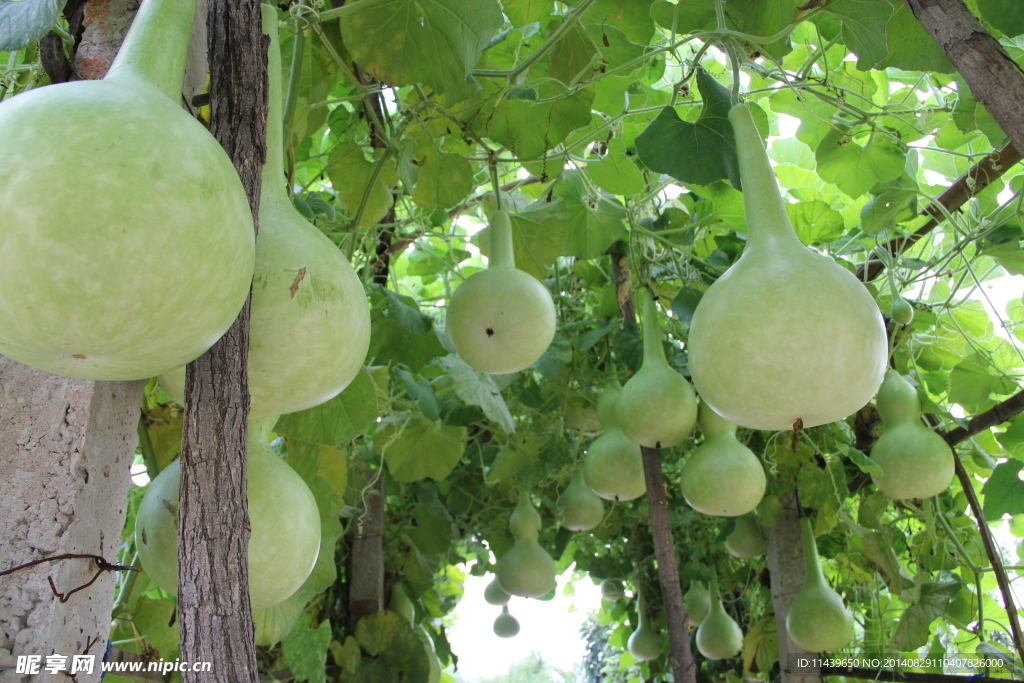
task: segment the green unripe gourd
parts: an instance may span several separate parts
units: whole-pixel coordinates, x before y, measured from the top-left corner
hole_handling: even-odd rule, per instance
[[[520,631],[520,625],[517,619],[511,615],[506,604],[502,608],[502,612],[495,620],[493,626],[493,631],[495,635],[501,638],[511,638],[517,635]]]
[[[804,585],[792,603],[786,618],[786,626],[790,639],[806,652],[831,652],[846,646],[854,636],[854,620],[850,611],[846,608],[840,595],[830,588],[823,574],[819,562],[813,530],[810,519],[804,517],[801,521],[802,542],[805,564],[805,578]]]
[[[604,513],[603,501],[585,482],[582,468],[578,468],[573,471],[571,482],[556,501],[557,518],[560,525],[572,531],[586,531],[597,527],[603,519]]]
[[[704,514],[731,517],[744,515],[752,511],[762,499],[766,485],[766,478],[761,462],[752,451],[736,439],[736,425],[719,416],[705,401],[699,405],[699,421],[705,438],[702,444],[691,454],[680,474],[681,486],[684,497],[693,508]]]
[[[914,309],[902,296],[897,287],[895,281],[891,268],[887,268],[886,271],[889,287],[892,294],[892,300],[890,310],[890,317],[893,322],[900,325],[908,325],[913,321],[914,315]]]
[[[885,429],[872,448],[870,456],[883,470],[882,476],[872,475],[873,483],[887,495],[896,499],[919,499],[934,496],[946,489],[954,475],[954,463],[952,451],[944,439],[920,421],[921,409],[917,394],[913,387],[894,370],[889,370],[879,391],[876,403]]]
[[[632,656],[639,661],[650,661],[658,658],[662,652],[662,638],[660,632],[650,626],[645,602],[641,593],[638,598],[637,610],[638,616],[638,624],[636,629],[630,636],[627,643],[627,649]]]
[[[611,602],[617,602],[625,596],[625,589],[622,581],[617,579],[606,579],[601,582],[600,587],[602,599]]]
[[[741,426],[761,430],[787,430],[800,420],[805,428],[840,420],[866,405],[881,383],[887,361],[887,340],[881,313],[868,291],[855,276],[831,259],[804,246],[793,231],[766,152],[746,105],[736,105],[729,114],[736,136],[748,237],[746,247],[740,259],[707,290],[694,312],[688,343],[690,374],[700,395],[719,415]]]
[[[698,649],[705,658],[716,660],[734,657],[742,650],[743,634],[738,624],[724,609],[718,591],[717,578],[712,575],[711,584],[711,607],[706,618],[701,622],[696,634],[696,641]]]
[[[640,369],[626,382],[616,403],[616,422],[629,439],[648,448],[670,447],[681,442],[693,431],[697,417],[697,403],[693,389],[685,378],[669,366],[661,342],[661,334],[656,305],[649,291],[644,290],[641,295],[643,310],[642,330],[644,354]]]
[[[689,618],[689,622],[692,627],[699,627],[709,613],[711,606],[710,595],[707,588],[702,582],[696,581],[691,581],[690,587],[684,598],[684,606]]]
[[[487,603],[492,605],[499,606],[507,605],[511,597],[502,587],[496,576],[486,587],[484,593],[484,598]]]
[[[33,89],[0,104],[0,280],[0,353],[48,372],[97,380],[139,380],[185,364],[204,353],[231,326],[249,294],[254,262],[253,221],[247,197],[231,161],[215,138],[180,106],[183,75],[196,0],[148,0],[143,3],[105,79],[98,81],[77,81]]]
[[[415,622],[415,608],[412,602],[401,583],[396,583],[392,586],[391,595],[388,606],[388,610],[401,616],[411,624]]]
[[[536,362],[547,349],[554,337],[556,316],[552,298],[545,286],[533,277],[515,267],[511,222],[507,211],[499,210],[492,214],[488,235],[490,252],[487,269],[473,274],[456,289],[448,305],[446,331],[461,358],[480,373],[505,374],[521,371]]]
[[[627,501],[637,498],[646,492],[646,483],[640,446],[625,435],[616,423],[615,406],[622,388],[614,384],[606,387],[598,403],[598,413],[604,428],[603,434],[592,442],[585,455],[583,463],[583,472],[586,483],[597,495],[606,500]]]
[[[766,551],[766,546],[763,531],[754,514],[750,513],[736,518],[736,526],[726,539],[726,547],[729,553],[740,559],[750,559],[764,555]]]
[[[247,496],[251,530],[249,546],[249,586],[252,609],[262,609],[284,601],[300,587],[312,571],[320,547],[320,515],[311,491],[296,472],[276,455],[270,447],[269,436],[277,418],[250,421],[248,443]],[[177,516],[180,476],[179,461],[173,461],[150,484],[138,509],[135,531],[136,544],[143,567],[157,585],[173,595],[177,595]]]
[[[541,597],[552,590],[556,583],[556,568],[553,560],[537,541],[541,524],[540,516],[533,507],[528,492],[520,491],[518,503],[510,519],[510,529],[515,540],[513,546],[498,561],[496,575],[502,589],[511,595],[523,597]]]

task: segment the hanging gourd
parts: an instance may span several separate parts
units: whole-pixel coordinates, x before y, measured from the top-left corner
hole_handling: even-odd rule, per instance
[[[512,548],[505,552],[498,560],[496,575],[501,587],[511,595],[523,597],[540,597],[551,591],[556,585],[556,568],[552,558],[537,541],[541,527],[541,519],[530,500],[529,493],[524,490],[519,493],[518,503],[510,519],[510,529],[515,541]]]
[[[606,500],[627,501],[637,498],[646,492],[646,483],[640,446],[628,438],[617,425],[615,407],[622,388],[616,384],[608,384],[598,402],[598,414],[604,429],[603,433],[592,442],[585,455],[583,463],[583,472],[586,483],[597,495]]]
[[[708,589],[702,582],[692,580],[688,591],[684,596],[684,604],[689,620],[690,627],[699,627],[709,613],[711,605],[710,595]]]
[[[484,594],[484,598],[487,603],[492,605],[499,606],[507,605],[511,597],[502,587],[496,576],[485,588]]]
[[[854,620],[850,611],[846,608],[840,595],[830,587],[821,570],[814,534],[810,518],[801,518],[802,545],[805,563],[805,574],[804,585],[790,606],[786,619],[786,626],[790,639],[806,652],[830,652],[838,650],[847,645],[854,636]]]
[[[863,284],[840,264],[804,246],[793,231],[764,147],[747,107],[739,104],[730,110],[739,160],[747,228],[747,243],[741,258],[707,290],[694,312],[688,341],[690,373],[699,395],[721,416],[741,426],[762,430],[785,430],[801,424],[806,428],[842,419],[866,405],[881,383],[887,359],[887,338],[879,309]]]
[[[751,512],[737,518],[734,530],[729,535],[726,539],[726,548],[729,553],[740,559],[750,559],[764,555],[766,551],[766,545],[762,527],[758,522],[755,514]]]
[[[875,402],[885,430],[871,449],[870,457],[882,468],[882,475],[872,474],[872,481],[887,495],[896,499],[919,499],[934,496],[946,489],[954,475],[954,462],[952,450],[944,439],[921,422],[921,405],[916,390],[894,370],[888,370]]]
[[[892,298],[890,309],[890,317],[894,323],[901,325],[908,325],[913,321],[914,315],[914,308],[904,299],[896,285],[894,276],[891,267],[886,269],[887,278]]]
[[[697,403],[693,389],[682,375],[669,366],[663,348],[656,304],[650,292],[645,289],[641,294],[642,305],[643,359],[640,368],[624,385],[615,407],[615,421],[628,438],[644,447],[653,448],[666,448],[678,444],[692,432],[697,420]]]
[[[511,638],[517,635],[520,631],[520,625],[517,619],[510,613],[507,605],[502,606],[502,612],[496,619],[493,625],[493,631],[495,635],[501,638]]]
[[[658,658],[662,652],[662,640],[661,633],[652,627],[649,622],[646,602],[642,593],[638,593],[637,609],[638,621],[637,627],[628,639],[627,648],[630,654],[638,661],[650,661]]]
[[[605,579],[600,583],[600,588],[602,599],[611,602],[617,602],[625,596],[625,588],[623,582],[618,579]]]
[[[756,508],[763,497],[766,485],[766,479],[763,467],[756,455],[736,438],[736,425],[719,416],[705,401],[699,405],[699,421],[705,437],[703,442],[690,456],[680,474],[682,492],[688,503],[696,510],[709,515],[733,517],[747,514]]]
[[[104,80],[78,81],[37,88],[0,103],[0,318],[0,353],[48,372],[97,380],[144,379],[188,363],[206,351],[234,322],[248,295],[253,273],[254,251],[252,215],[244,189],[229,157],[214,137],[181,107],[181,89],[196,0],[145,0]]]
[[[712,574],[710,591],[711,605],[710,610],[699,626],[696,635],[696,641],[698,649],[705,658],[716,660],[734,657],[741,651],[743,643],[743,633],[736,621],[725,611],[720,598],[716,576]]]
[[[603,500],[586,484],[582,468],[573,469],[571,481],[568,487],[561,494],[556,502],[557,519],[560,525],[572,531],[588,531],[598,526],[604,517]]]
[[[538,360],[548,348],[554,336],[556,315],[552,298],[545,286],[533,277],[515,267],[511,222],[507,211],[497,210],[492,215],[488,233],[489,249],[488,268],[471,275],[454,292],[448,305],[446,331],[460,357],[469,365],[480,372],[502,374],[517,372],[528,367]]]

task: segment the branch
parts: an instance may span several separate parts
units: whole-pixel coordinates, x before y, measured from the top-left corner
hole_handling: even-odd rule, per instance
[[[1024,391],[1021,391],[990,409],[976,416],[969,421],[966,427],[959,427],[940,434],[952,446],[957,444],[977,434],[987,430],[1016,416],[1024,411]]]
[[[99,571],[86,583],[63,593],[58,591],[51,576],[47,577],[52,593],[62,603],[66,603],[70,596],[89,587],[106,571],[142,571],[139,567],[120,565],[108,562],[102,556],[89,554],[66,553],[58,555],[50,556],[16,566],[0,572],[0,577],[47,562],[57,561],[67,559],[89,559],[95,562]]]

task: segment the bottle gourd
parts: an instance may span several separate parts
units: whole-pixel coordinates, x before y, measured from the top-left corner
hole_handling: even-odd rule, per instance
[[[696,641],[698,649],[704,657],[714,660],[732,658],[741,651],[743,643],[743,636],[742,631],[736,621],[724,610],[718,590],[717,579],[713,574],[710,589],[711,607],[707,615],[699,625],[696,635]]]
[[[690,372],[697,391],[719,415],[741,426],[762,430],[790,430],[798,421],[806,428],[844,418],[867,404],[881,383],[887,359],[887,340],[881,313],[865,287],[844,267],[803,245],[792,228],[762,141],[745,104],[733,106],[729,114],[735,133],[747,226],[747,243],[741,258],[706,291],[695,311],[688,340]]]
[[[600,588],[602,599],[611,602],[617,602],[625,596],[625,590],[623,582],[617,579],[605,579],[600,583]]]
[[[517,635],[520,631],[520,625],[517,619],[510,613],[507,605],[502,606],[502,612],[496,619],[493,625],[493,631],[495,635],[501,638],[511,638]]]
[[[726,539],[726,548],[729,553],[740,559],[750,559],[764,555],[766,551],[766,544],[762,528],[753,512],[737,517],[735,528]]]
[[[188,363],[206,351],[231,326],[249,294],[255,253],[252,215],[245,192],[229,157],[214,137],[181,107],[181,89],[196,0],[145,0],[104,80],[77,81],[37,88],[0,103],[0,278],[0,353],[45,371],[95,380],[144,379]]]
[[[577,468],[573,471],[570,484],[561,494],[556,502],[557,519],[560,525],[572,531],[588,531],[598,526],[604,517],[603,501],[585,482],[582,468]]]
[[[597,495],[606,500],[627,501],[637,498],[646,492],[646,483],[640,446],[628,438],[617,425],[615,407],[622,388],[614,384],[608,384],[598,401],[598,413],[605,431],[592,442],[584,457],[583,472],[587,484]]]
[[[710,515],[732,517],[748,514],[757,506],[763,497],[766,485],[766,478],[762,464],[754,453],[736,439],[736,425],[719,416],[705,401],[699,405],[699,422],[705,437],[703,442],[690,456],[680,474],[682,492],[687,502],[699,512]]]
[[[919,499],[934,496],[946,489],[954,475],[954,461],[952,451],[944,439],[921,422],[921,406],[915,389],[894,370],[889,370],[880,388],[876,402],[885,430],[873,446],[869,456],[884,470],[881,476],[871,474],[874,484],[887,495],[896,499]]]
[[[679,443],[692,432],[697,420],[697,406],[695,394],[688,381],[668,364],[661,341],[661,333],[656,305],[650,292],[645,289],[641,294],[643,313],[642,325],[644,354],[640,369],[625,384],[616,404],[616,422],[628,438],[644,447],[653,448],[670,447]]]
[[[320,548],[320,516],[316,502],[309,488],[297,473],[272,451],[269,438],[276,418],[250,420],[248,441],[247,496],[251,530],[248,561],[251,605],[253,609],[262,609],[284,601],[300,587],[313,569]],[[135,541],[143,568],[158,586],[173,595],[177,595],[178,566],[177,512],[179,501],[180,468],[177,459],[159,473],[149,486],[138,509],[135,528]]]
[[[492,605],[499,606],[507,605],[511,597],[502,587],[496,576],[485,588],[484,594],[484,598],[487,603]]]
[[[497,210],[492,215],[488,232],[489,248],[488,268],[469,276],[454,292],[448,305],[446,320],[446,331],[460,357],[473,368],[481,372],[496,374],[514,373],[529,367],[547,350],[554,336],[556,319],[554,304],[546,287],[533,277],[515,267],[511,221],[506,210]]]
[[[854,636],[854,618],[843,603],[842,597],[828,585],[820,566],[813,529],[809,518],[801,518],[802,541],[805,566],[805,578],[803,586],[791,605],[786,618],[786,628],[792,641],[807,652],[831,652],[846,646]]]
[[[638,622],[637,628],[630,636],[627,643],[627,649],[632,656],[639,661],[650,661],[658,658],[662,652],[662,638],[660,633],[650,625],[647,610],[647,605],[642,594],[638,594],[637,608]]]
[[[556,583],[556,568],[553,560],[537,540],[541,526],[541,519],[530,500],[529,493],[524,490],[520,492],[517,505],[510,519],[510,529],[515,540],[513,547],[498,559],[496,575],[501,587],[511,595],[523,597],[541,597],[552,590]]]
[[[689,620],[690,626],[695,627],[699,627],[708,614],[711,606],[710,595],[707,588],[702,582],[696,581],[691,581],[690,588],[684,596],[684,604]]]

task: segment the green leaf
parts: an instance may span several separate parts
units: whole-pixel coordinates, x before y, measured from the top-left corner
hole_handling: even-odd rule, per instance
[[[726,14],[738,31],[755,36],[766,37],[779,33],[794,21],[798,0],[731,0],[725,7]],[[792,50],[788,35],[772,43],[758,45],[758,49],[771,55],[776,58],[781,58]]]
[[[499,424],[506,433],[512,433],[516,430],[514,420],[501,394],[500,389],[492,376],[475,370],[454,353],[440,359],[440,365],[447,370],[453,381],[456,395],[467,404],[479,406],[487,417]]]
[[[819,174],[823,180],[834,184],[851,197],[856,198],[865,193],[878,182],[894,180],[902,174],[906,163],[906,154],[888,135],[874,134],[866,146],[861,146],[841,132],[831,128],[817,148],[816,153]]]
[[[406,364],[415,372],[419,371],[428,363],[438,357],[445,355],[447,351],[441,343],[435,330],[419,335],[404,328],[398,320],[391,316],[386,316],[375,310],[371,315],[371,338],[368,356],[379,363],[393,362]]]
[[[551,202],[540,200],[527,207],[524,211],[510,214],[512,228],[516,267],[540,280],[544,278],[563,249],[568,233],[568,217],[567,208],[564,201],[559,199]],[[480,232],[481,252],[486,256],[489,252],[487,247],[490,227]]]
[[[350,218],[354,218],[363,199],[364,194],[373,177],[374,168],[379,162],[368,161],[364,156],[362,147],[353,142],[346,142],[335,146],[330,155],[327,171],[332,187],[336,191]],[[396,165],[394,159],[387,159],[373,183],[365,207],[357,228],[368,227],[377,223],[384,217],[393,204],[393,197],[390,188],[397,182]]]
[[[326,683],[326,658],[332,635],[330,620],[325,620],[315,629],[310,629],[312,618],[308,613],[303,613],[292,630],[282,641],[282,659],[295,676],[296,680],[314,683]]]
[[[683,122],[673,107],[665,107],[651,124],[636,138],[635,145],[641,161],[653,171],[667,174],[685,183],[707,185],[726,178],[736,187],[740,187],[738,163],[732,126],[728,119],[728,113],[731,106],[731,92],[719,84],[704,69],[697,71],[697,83],[704,102],[702,112],[695,123]]]
[[[601,189],[611,194],[627,196],[640,193],[646,188],[642,172],[637,166],[626,154],[625,143],[619,138],[613,138],[608,144],[607,154],[599,160],[587,162],[587,173],[591,180]]]
[[[536,85],[538,96],[546,101],[537,103],[522,99],[514,100],[504,99],[495,108],[492,115],[489,110],[486,119],[486,132],[487,136],[508,147],[520,158],[525,159],[539,157],[565,140],[569,133],[591,123],[591,106],[596,92],[594,85],[569,91],[558,82],[546,81]]]
[[[562,251],[562,255],[588,259],[599,257],[612,245],[625,229],[624,221],[626,214],[625,209],[618,202],[602,196],[593,197],[589,195],[578,172],[573,170],[564,172],[554,187],[552,194],[563,202],[566,210],[568,232]]]
[[[401,295],[388,288],[380,288],[379,291],[383,291],[386,297],[386,304],[389,315],[393,318],[406,330],[417,335],[423,335],[433,330],[433,319],[429,316],[422,313],[413,298]]]
[[[435,420],[440,418],[437,396],[432,386],[426,379],[408,372],[400,368],[395,368],[395,373],[403,382],[407,394],[413,399],[418,401],[420,409],[428,419]]]
[[[629,40],[635,43],[647,44],[653,36],[655,27],[651,15],[652,0],[596,0],[587,11],[580,22],[584,24],[615,27],[623,32]]]
[[[400,482],[420,481],[428,477],[438,481],[445,479],[459,462],[465,449],[467,431],[465,427],[436,426],[434,422],[421,417],[412,417],[407,419],[387,419],[376,431],[373,441],[375,449],[382,454],[394,479]]]
[[[944,614],[950,602],[961,589],[962,585],[957,581],[944,581],[942,582],[929,582],[922,585],[920,591],[920,597],[917,602],[906,609],[901,617],[892,641],[892,650],[900,652],[912,652],[925,645],[931,636],[931,623]]]
[[[1024,458],[1024,416],[1017,416],[1009,425],[1005,432],[996,435],[996,439],[1010,457],[1019,458]]]
[[[889,48],[886,37],[886,26],[893,12],[893,5],[887,0],[837,0],[827,5],[826,11],[842,21],[842,33],[843,41],[851,51],[858,56],[857,69],[864,71],[870,69],[888,56]]]
[[[473,188],[473,169],[466,157],[460,154],[439,152],[431,147],[423,157],[412,201],[428,209],[444,209],[454,206],[467,196]]]
[[[18,51],[37,43],[57,24],[57,20],[65,3],[60,0],[22,0],[18,2],[3,0],[0,4],[0,51]]]
[[[551,14],[554,9],[554,0],[502,0],[502,5],[505,14],[514,27],[518,28],[537,21]]]
[[[953,73],[954,69],[943,51],[935,42],[903,2],[893,2],[895,9],[886,26],[886,37],[889,48],[889,54],[883,61],[874,67],[880,69],[894,67],[909,71],[923,71],[937,73]]]
[[[686,34],[711,28],[715,25],[716,17],[715,5],[704,0],[679,0],[678,4],[665,0],[657,0],[651,7],[651,16],[659,26],[671,30],[674,22],[676,34]]]
[[[1024,33],[1024,6],[1017,0],[976,0],[978,9],[983,19],[1008,37],[1013,37]]]
[[[861,451],[853,447],[846,449],[846,454],[859,469],[866,474],[877,476],[882,476],[884,472],[881,466]]]
[[[427,654],[424,646],[417,637],[411,626],[402,616],[384,610],[361,618],[356,627],[355,637],[364,650],[377,660],[362,659],[357,681],[372,680],[401,681],[408,683],[428,683],[429,663]],[[389,677],[378,679],[373,677],[380,675],[383,669],[391,673]]]
[[[950,371],[948,397],[949,401],[969,408],[981,406],[992,394],[1003,395],[1013,391],[1014,385],[1005,378],[991,375],[981,359],[973,355],[959,363]]]
[[[348,441],[366,432],[379,416],[374,381],[364,368],[356,376],[348,387],[336,397],[318,406],[282,416],[275,427],[275,432],[314,444],[337,445]]]
[[[1000,464],[995,468],[982,489],[982,494],[984,499],[983,508],[985,519],[990,522],[1000,520],[1004,514],[1015,515],[1024,513],[1024,482],[1020,477],[1020,472],[1024,466],[1024,462],[1017,460],[1009,460]]]
[[[899,221],[914,217],[917,197],[917,192],[913,190],[901,189],[888,189],[869,200],[861,210],[861,229],[868,234],[876,234],[884,230],[893,230]]]
[[[704,292],[695,288],[684,286],[679,291],[671,303],[671,309],[676,317],[685,325],[689,325],[698,304],[703,296]]]
[[[990,256],[1011,275],[1024,275],[1024,251],[1016,240],[1011,240],[986,249],[980,253],[983,255]]]
[[[459,102],[472,94],[479,88],[468,76],[491,37],[500,29],[503,19],[497,0],[367,0],[360,10],[341,17],[342,36],[355,62],[386,84],[398,86],[424,84],[445,95],[448,103]]]
[[[599,55],[597,47],[593,40],[584,28],[575,24],[553,45],[548,54],[549,73],[551,77],[557,79],[567,86],[575,82],[579,82],[588,76],[592,70],[591,66]],[[559,22],[555,21],[548,27],[549,31],[556,30]]]
[[[795,231],[803,243],[809,245],[829,242],[841,237],[846,227],[842,215],[825,202],[819,199],[795,203],[787,203],[785,207]]]

